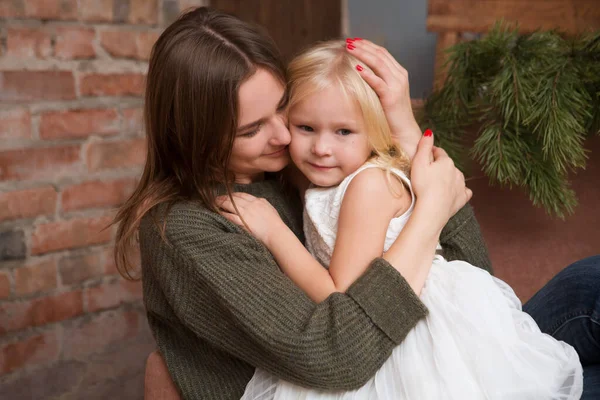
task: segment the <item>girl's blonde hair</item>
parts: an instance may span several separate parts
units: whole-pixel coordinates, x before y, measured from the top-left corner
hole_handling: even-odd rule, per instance
[[[345,96],[355,102],[359,107],[364,121],[369,144],[372,150],[370,161],[389,171],[393,167],[409,173],[410,161],[406,154],[395,144],[380,101],[376,93],[360,75],[355,67],[361,62],[344,49],[346,45],[344,41],[335,40],[319,43],[297,56],[289,65],[288,69],[289,109],[309,96],[332,85],[337,85]],[[360,63],[363,68],[369,68]]]

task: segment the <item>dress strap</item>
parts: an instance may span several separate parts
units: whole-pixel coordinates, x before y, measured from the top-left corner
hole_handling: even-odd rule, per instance
[[[378,168],[384,170],[386,169],[382,166],[372,162],[368,162],[364,164],[354,172],[345,178],[340,184],[338,189],[341,194],[342,199],[350,183],[358,174],[367,169],[372,168]],[[406,173],[399,169],[395,168],[391,168],[390,172],[399,178],[406,186],[411,194],[411,205],[408,211],[412,211],[415,203],[415,195],[410,181]]]

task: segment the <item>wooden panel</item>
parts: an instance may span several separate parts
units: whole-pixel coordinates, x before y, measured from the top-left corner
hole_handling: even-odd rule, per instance
[[[519,22],[520,32],[530,32],[539,28],[546,29],[558,28],[567,33],[574,34],[585,31],[600,29],[600,0],[453,0],[429,0],[427,26],[428,30],[438,32],[450,31],[467,32],[486,32],[496,20],[503,19],[513,22]]]
[[[234,15],[243,20],[257,23],[265,27],[278,45],[285,59],[289,60],[294,54],[316,41],[339,38],[341,34],[341,0],[211,0],[211,6]]]
[[[442,87],[446,79],[447,73],[447,66],[444,65],[447,59],[447,55],[446,50],[459,42],[459,32],[443,32],[438,35],[436,46],[435,63],[435,67],[434,88],[438,89]]]

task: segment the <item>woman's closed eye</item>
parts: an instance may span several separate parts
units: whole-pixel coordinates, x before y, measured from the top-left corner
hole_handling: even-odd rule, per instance
[[[247,138],[250,138],[254,136],[258,133],[259,133],[263,126],[263,124],[261,123],[253,130],[240,135],[239,136]]]

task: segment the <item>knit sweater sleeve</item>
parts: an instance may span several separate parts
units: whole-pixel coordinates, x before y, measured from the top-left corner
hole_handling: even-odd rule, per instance
[[[334,293],[325,301],[315,304],[281,272],[271,255],[258,241],[216,214],[190,209],[184,209],[170,214],[168,219],[165,244],[157,232],[147,224],[140,229],[142,252],[153,265],[153,274],[157,276],[178,318],[200,338],[226,353],[287,380],[311,387],[344,390],[360,387],[377,371],[395,347],[428,311],[401,275],[383,259],[375,259],[361,278],[345,293]]]
[[[444,257],[448,260],[461,260],[466,261],[473,265],[486,270],[492,274],[492,267],[487,248],[477,221],[472,207],[467,203],[463,208],[456,213],[449,221],[442,231],[440,238],[440,244],[442,245]]]

